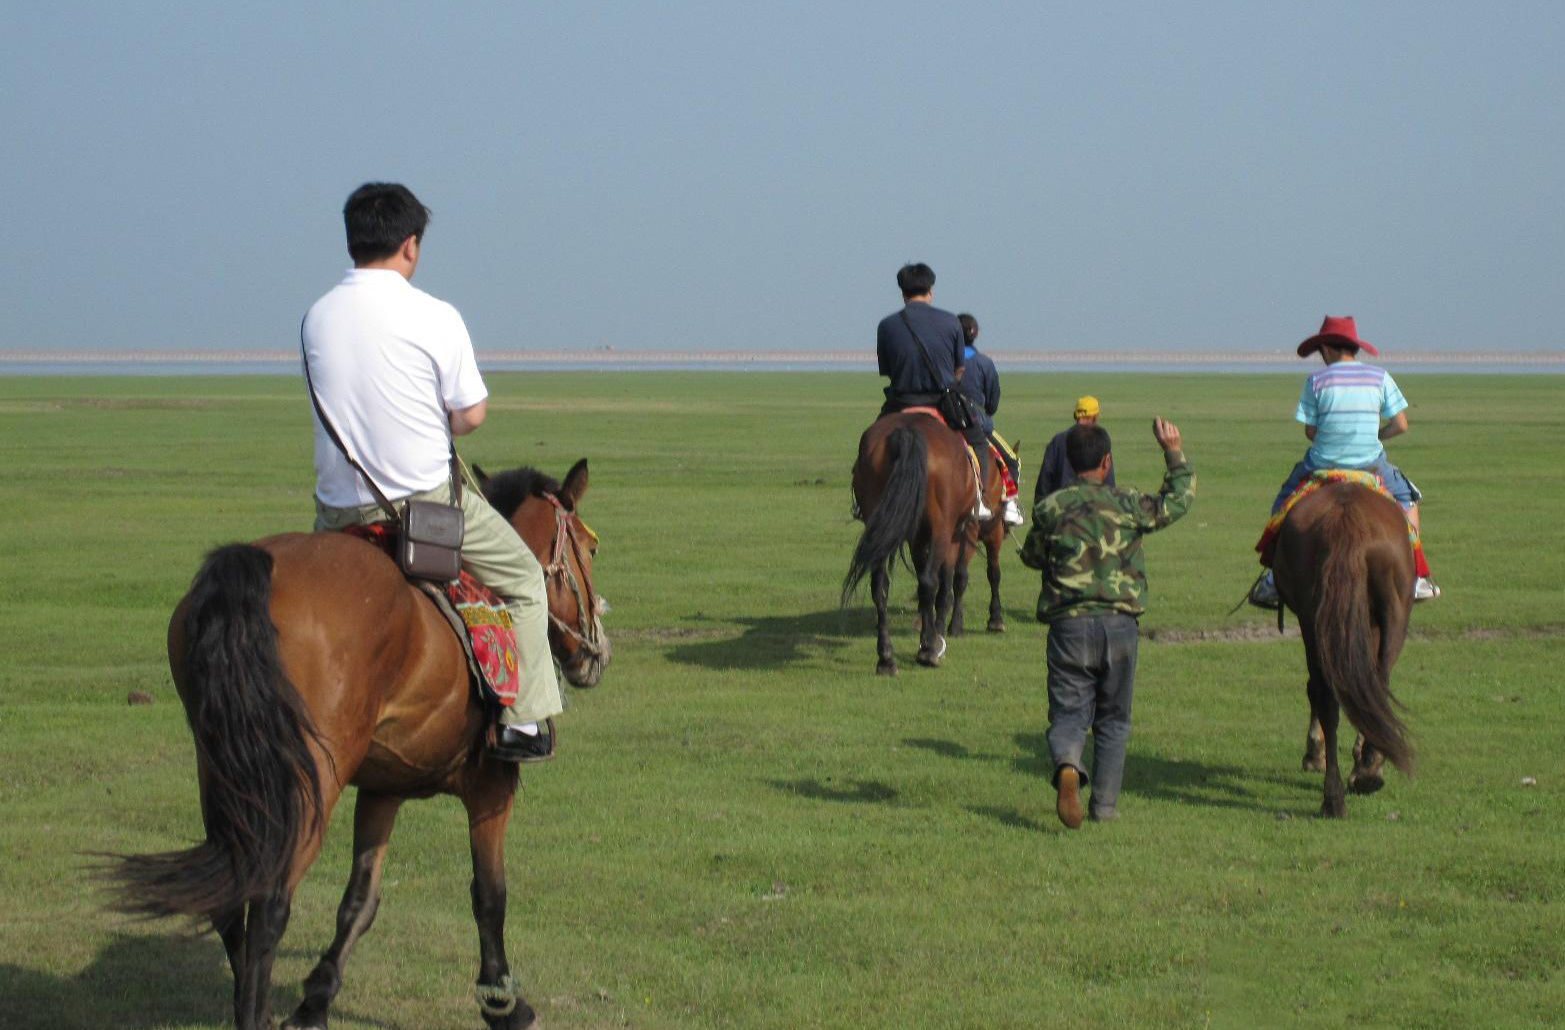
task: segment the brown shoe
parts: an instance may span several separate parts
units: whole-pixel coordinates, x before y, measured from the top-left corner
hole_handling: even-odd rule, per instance
[[[1083,821],[1083,812],[1079,791],[1079,774],[1075,768],[1067,765],[1060,768],[1057,778],[1057,813],[1062,823],[1069,829],[1078,829]]]

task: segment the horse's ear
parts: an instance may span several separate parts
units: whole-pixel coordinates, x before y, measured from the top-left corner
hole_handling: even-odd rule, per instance
[[[475,463],[470,466],[476,480],[481,490],[486,490],[490,482],[490,478],[478,464]]]
[[[573,465],[566,476],[560,493],[570,501],[573,508],[578,505],[588,490],[589,484],[588,461],[585,457]]]

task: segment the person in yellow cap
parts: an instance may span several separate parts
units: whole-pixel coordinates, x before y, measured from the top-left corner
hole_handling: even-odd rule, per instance
[[[1041,470],[1035,486],[1034,507],[1052,492],[1077,482],[1078,477],[1067,459],[1066,438],[1071,429],[1067,428],[1054,436],[1046,449]],[[1101,412],[1100,401],[1094,396],[1086,395],[1077,399],[1073,413],[1075,425],[1097,425]],[[1103,482],[1109,486],[1115,486],[1114,473],[1111,466]]]

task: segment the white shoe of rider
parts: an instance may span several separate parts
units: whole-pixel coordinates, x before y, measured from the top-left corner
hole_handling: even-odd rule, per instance
[[[982,522],[987,521],[993,517],[993,512],[984,503],[983,499],[980,497],[976,503],[973,514],[973,518],[977,521]]]
[[[1415,580],[1414,601],[1420,601],[1438,598],[1441,594],[1441,588],[1428,578],[1420,576]]]
[[[1015,498],[1006,498],[1003,510],[1003,520],[1007,525],[1016,526],[1022,525],[1025,520]]]

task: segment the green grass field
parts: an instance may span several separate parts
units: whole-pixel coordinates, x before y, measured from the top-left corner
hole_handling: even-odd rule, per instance
[[[510,959],[546,1027],[555,1028],[1208,1027],[1517,1028],[1558,1026],[1565,1003],[1564,557],[1552,519],[1565,505],[1565,377],[1404,376],[1412,429],[1390,451],[1425,492],[1425,541],[1444,599],[1420,606],[1394,680],[1418,748],[1417,774],[1350,803],[1347,821],[1319,820],[1321,776],[1298,771],[1307,716],[1301,644],[1273,636],[1262,612],[1226,613],[1254,578],[1253,545],[1276,487],[1306,445],[1291,417],[1298,375],[1007,375],[1000,429],[1022,443],[1026,495],[1044,444],[1082,391],[1103,397],[1121,482],[1155,488],[1161,463],[1148,426],[1154,412],[1179,422],[1199,480],[1192,514],[1147,542],[1151,589],[1121,820],[1069,834],[1054,818],[1047,760],[1042,628],[1032,618],[1038,579],[1007,553],[1003,590],[1010,631],[955,639],[943,669],[915,667],[910,575],[896,577],[899,678],[876,678],[867,594],[841,610],[837,592],[858,527],[849,518],[848,473],[858,435],[880,401],[874,376],[751,374],[511,374],[491,376],[491,417],[463,452],[492,470],[528,463],[557,475],[587,455],[594,483],[582,511],[603,540],[596,572],[617,654],[601,688],[571,695],[558,762],[527,769],[510,840]],[[108,915],[86,873],[88,852],[181,847],[199,834],[192,747],[162,654],[166,620],[206,548],[311,522],[309,403],[292,378],[0,379],[0,554],[0,1028],[65,1030],[227,1026],[231,983],[218,941]],[[352,957],[332,1025],[360,1030],[480,1026],[470,989],[477,965],[464,816],[452,798],[405,806],[389,855],[380,919]],[[275,973],[277,1013],[287,1013],[330,930],[347,869],[349,820],[340,808],[324,854],[299,893]],[[982,576],[968,602],[970,625],[982,626]],[[151,691],[153,705],[127,706],[130,690]]]

